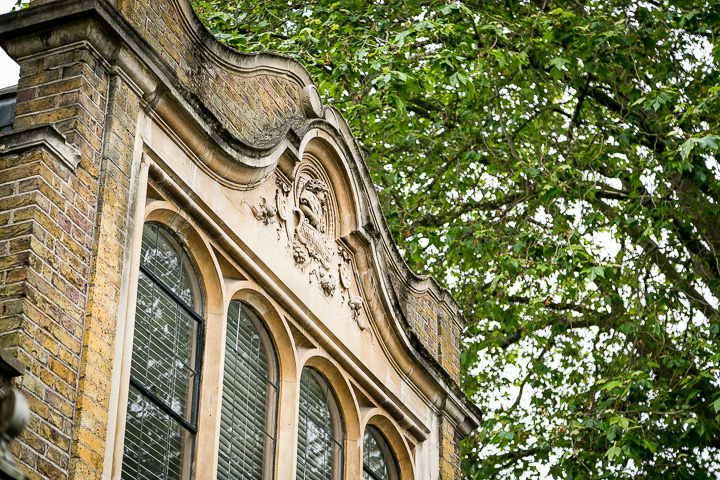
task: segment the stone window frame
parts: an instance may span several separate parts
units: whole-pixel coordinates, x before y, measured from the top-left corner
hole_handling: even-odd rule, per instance
[[[362,474],[362,447],[365,428],[371,424],[381,429],[396,457],[400,471],[399,480],[415,480],[414,465],[408,440],[404,438],[403,429],[381,408],[361,409],[353,389],[359,387],[323,348],[312,348],[296,343],[291,325],[290,315],[252,279],[237,279],[224,276],[215,252],[218,248],[190,214],[169,200],[148,197],[148,164],[143,162],[140,166],[138,191],[127,269],[127,274],[118,318],[107,439],[107,446],[104,467],[112,480],[120,480],[121,474],[129,377],[139,271],[142,226],[147,222],[159,223],[177,234],[195,263],[204,301],[205,340],[192,476],[189,480],[215,480],[218,464],[226,318],[228,306],[231,300],[240,300],[255,310],[263,322],[275,347],[279,374],[279,384],[273,478],[295,478],[297,446],[297,426],[301,370],[307,366],[322,373],[335,395],[344,430],[343,479],[361,478]],[[279,448],[290,444],[293,448]]]

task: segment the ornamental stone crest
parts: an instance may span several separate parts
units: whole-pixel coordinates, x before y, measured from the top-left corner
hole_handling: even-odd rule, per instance
[[[295,209],[296,219],[294,243],[294,251],[301,247],[296,244],[300,244],[307,249],[309,259],[316,260],[325,271],[331,268],[334,252],[330,241],[335,240],[327,237],[329,232],[328,224],[335,219],[329,218],[328,203],[329,188],[323,180],[310,177],[307,173],[298,177],[296,189],[297,204]],[[326,272],[319,272],[320,277]]]
[[[329,296],[333,295],[338,284],[337,273],[331,271],[335,254],[334,250],[334,217],[330,208],[330,191],[326,182],[317,176],[313,175],[313,171],[303,171],[296,177],[295,192],[293,250],[293,254],[297,266],[303,271],[309,267],[311,283],[313,275],[318,279],[325,294]]]
[[[260,206],[250,206],[255,217],[266,225],[274,224],[276,220],[278,239],[285,238],[287,247],[297,268],[308,274],[309,283],[317,283],[321,292],[327,297],[337,297],[342,305],[346,305],[352,319],[356,321],[362,331],[368,327],[360,318],[363,310],[361,297],[352,294],[353,276],[353,261],[352,256],[346,246],[336,239],[336,209],[331,189],[321,173],[313,164],[306,162],[298,169],[293,183],[283,175],[277,175],[273,203],[260,196]]]

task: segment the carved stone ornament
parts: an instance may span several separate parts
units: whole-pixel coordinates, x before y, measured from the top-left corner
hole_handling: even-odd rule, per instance
[[[330,272],[326,272],[320,275],[320,283],[322,288],[326,295],[332,295],[337,287],[338,282],[335,276]]]
[[[278,187],[276,191],[276,204],[277,214],[281,221],[286,222],[289,217],[288,193],[289,195],[290,187],[286,183],[279,179],[276,182]]]
[[[343,289],[349,289],[351,285],[351,269],[347,263],[342,263],[339,268],[340,283]]]
[[[275,194],[275,204],[279,221],[277,231],[279,241],[282,237],[282,232],[285,232],[289,241],[293,241],[291,234],[288,230],[288,221],[291,215],[291,210],[288,197],[291,189],[289,185],[284,180],[277,176],[276,181],[277,188]]]
[[[293,257],[296,264],[303,270],[309,259],[308,249],[301,243],[295,242],[293,245]]]
[[[348,304],[351,310],[351,314],[354,321],[355,320],[361,330],[365,330],[368,326],[360,320],[360,315],[362,307],[362,297],[358,296],[354,296],[349,300]]]
[[[350,255],[343,246],[338,246],[338,255],[341,261],[338,264],[338,271],[339,281],[342,293],[341,298],[343,303],[345,302],[346,296],[350,294],[350,290],[352,283],[352,267],[351,269],[352,261]]]
[[[309,225],[307,218],[301,218],[300,222],[296,228],[295,233],[296,242],[303,244],[308,250],[310,257],[318,261],[324,269],[329,269],[331,266],[332,251],[325,242],[321,234]]]
[[[264,199],[266,198],[261,197],[261,203],[259,209],[251,205],[251,209],[256,219],[263,221],[264,224],[267,225],[274,222],[275,216],[277,214],[277,210],[276,206],[269,203]]]
[[[292,238],[291,246],[293,257],[297,267],[304,271],[309,271],[309,282],[316,278],[326,296],[333,296],[339,283],[339,272],[334,261],[335,254],[334,243],[334,218],[329,205],[330,201],[330,190],[327,184],[317,176],[317,172],[302,171],[297,175],[294,187],[294,202],[295,206],[292,211],[292,227],[288,228],[289,237]],[[284,193],[278,193],[276,199],[277,209],[280,213],[285,207]]]

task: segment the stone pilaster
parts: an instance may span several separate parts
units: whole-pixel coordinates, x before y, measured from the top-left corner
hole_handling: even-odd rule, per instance
[[[130,187],[136,123],[140,109],[138,97],[119,75],[110,77],[110,90],[104,132],[102,159],[97,200],[98,213],[95,225],[82,356],[80,362],[78,395],[76,407],[76,418],[70,467],[70,479],[90,479],[101,478],[106,444],[116,327],[121,300],[120,295],[127,237],[131,234],[129,215],[132,200]]]

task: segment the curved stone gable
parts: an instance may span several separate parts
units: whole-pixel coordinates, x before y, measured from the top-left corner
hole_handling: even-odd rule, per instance
[[[400,462],[409,465],[402,478],[452,478],[458,471],[459,440],[479,424],[480,413],[460,391],[460,337],[464,322],[451,295],[430,277],[417,275],[408,269],[389,233],[366,164],[344,118],[335,108],[324,106],[306,70],[294,60],[270,53],[242,54],[222,45],[202,26],[186,0],[57,0],[33,2],[31,8],[0,18],[0,43],[21,65],[14,131],[0,139],[0,178],[19,182],[12,191],[37,187],[29,214],[8,213],[12,229],[0,228],[0,239],[30,236],[28,258],[18,259],[25,274],[13,274],[19,283],[6,291],[22,321],[10,334],[0,337],[33,372],[23,379],[40,429],[67,432],[48,444],[66,453],[51,463],[61,476],[93,478],[121,469],[128,378],[127,353],[132,346],[133,292],[136,288],[138,239],[144,221],[159,222],[178,236],[198,259],[214,323],[206,347],[211,355],[221,350],[223,307],[229,298],[244,299],[263,315],[277,343],[287,385],[293,385],[303,364],[326,370],[330,383],[342,393],[340,403],[356,420],[355,437],[364,422],[388,426],[388,440],[399,449]],[[198,456],[210,470],[217,465],[215,438],[217,416],[207,414],[198,425]],[[279,437],[294,442],[291,404],[280,407],[284,421]],[[206,365],[202,380],[217,388],[221,373]],[[25,465],[45,465],[45,453],[29,455]],[[278,460],[278,471],[291,476],[292,461]],[[210,387],[200,403],[219,406]],[[347,468],[358,466],[350,455]],[[42,403],[52,404],[45,414]]]

